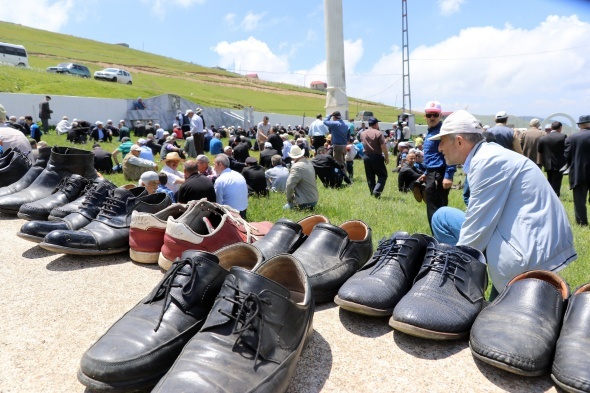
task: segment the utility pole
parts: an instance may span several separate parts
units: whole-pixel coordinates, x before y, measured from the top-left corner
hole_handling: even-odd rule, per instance
[[[411,101],[410,78],[409,55],[408,32],[407,7],[407,0],[402,0],[402,52],[403,74],[403,103],[402,112],[406,113],[411,113]]]

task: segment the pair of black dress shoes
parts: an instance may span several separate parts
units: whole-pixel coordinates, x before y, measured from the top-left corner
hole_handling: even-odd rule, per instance
[[[428,339],[445,340],[457,339],[468,336],[472,324],[483,307],[487,278],[485,259],[482,253],[470,247],[440,244],[432,237],[422,234],[410,235],[404,232],[396,232],[388,239],[382,240],[371,260],[341,287],[335,299],[336,304],[350,311],[371,316],[391,316],[389,323],[393,328],[408,334]]]

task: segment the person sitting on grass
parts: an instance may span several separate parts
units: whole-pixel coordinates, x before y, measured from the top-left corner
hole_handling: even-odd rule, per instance
[[[156,193],[159,185],[159,178],[158,174],[154,171],[147,171],[142,174],[139,179],[138,186],[145,187],[148,194],[152,194]]]
[[[169,189],[166,185],[168,181],[168,177],[166,173],[162,172],[160,172],[159,174],[158,172],[159,184],[156,191],[156,192],[160,192],[167,193],[173,202],[176,202],[176,197],[173,191]]]

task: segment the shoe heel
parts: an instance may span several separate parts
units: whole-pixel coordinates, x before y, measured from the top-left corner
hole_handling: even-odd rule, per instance
[[[158,263],[159,259],[159,252],[144,252],[131,249],[130,250],[130,258],[135,262],[145,264],[154,264]]]
[[[169,270],[173,263],[173,261],[171,261],[166,258],[160,252],[158,260],[158,264],[162,269],[166,271]]]

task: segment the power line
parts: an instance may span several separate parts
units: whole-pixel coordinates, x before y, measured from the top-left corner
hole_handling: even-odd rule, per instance
[[[590,45],[581,46],[561,49],[536,52],[530,52],[517,54],[513,54],[493,56],[470,57],[466,57],[460,58],[459,57],[453,58],[412,58],[412,61],[442,61],[465,60],[479,60],[513,57],[526,56],[543,54],[560,52],[590,47]]]

